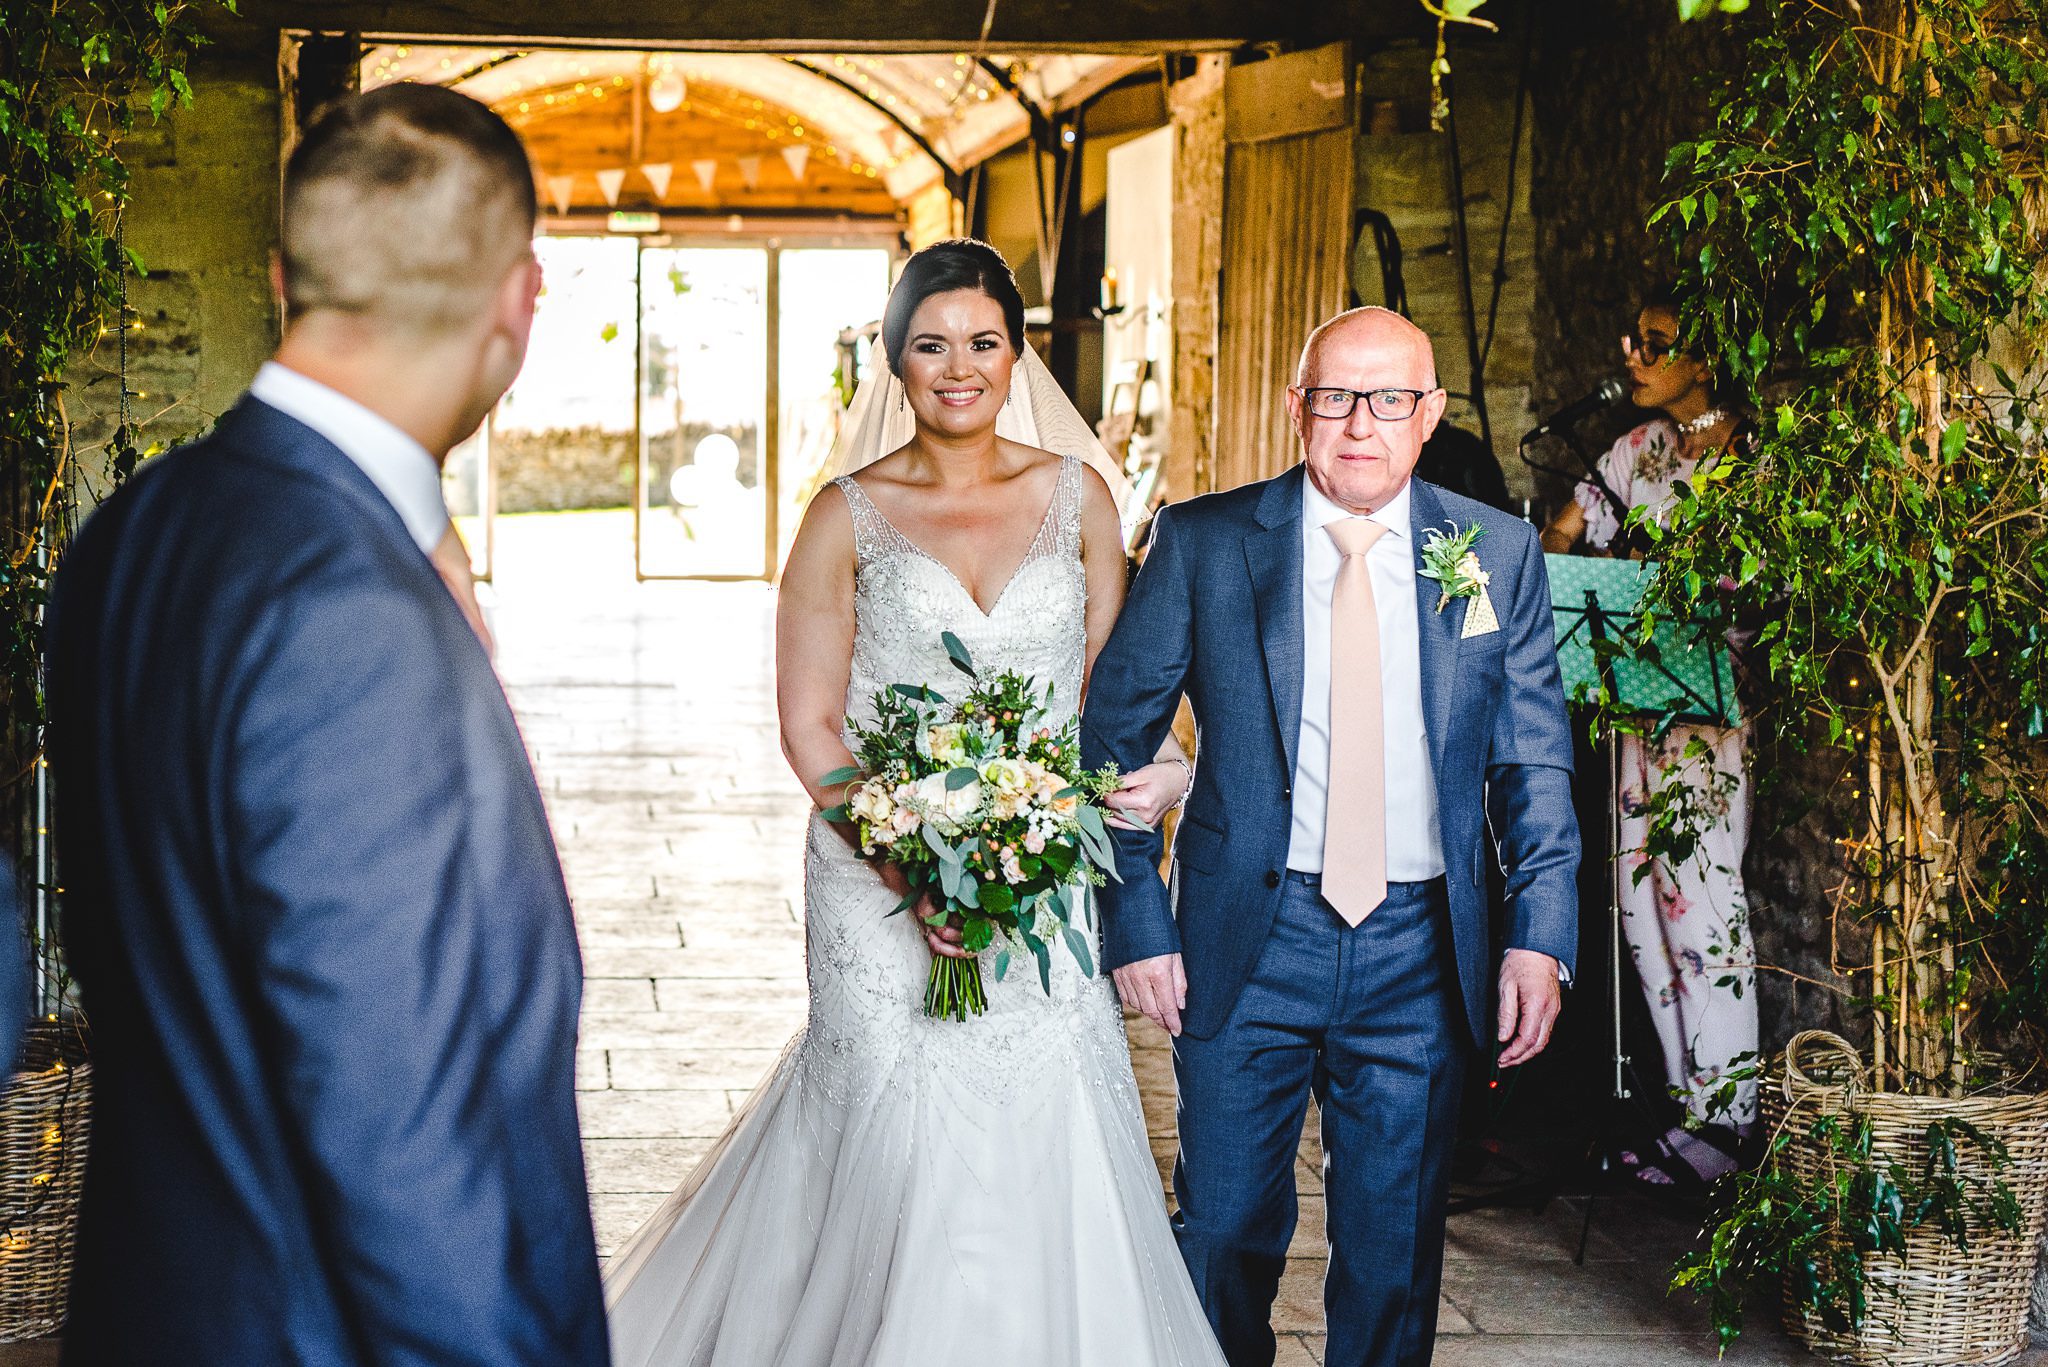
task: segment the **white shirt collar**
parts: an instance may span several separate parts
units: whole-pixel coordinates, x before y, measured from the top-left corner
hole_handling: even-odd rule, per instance
[[[335,390],[271,360],[262,365],[250,386],[249,395],[297,420],[331,442],[354,462],[393,506],[421,551],[431,554],[450,525],[436,462],[423,446],[389,420]]]
[[[1357,516],[1336,504],[1323,493],[1305,469],[1303,475],[1304,500],[1303,505],[1304,526],[1309,530],[1318,530],[1334,522]],[[1386,527],[1391,534],[1406,539],[1410,536],[1410,502],[1413,484],[1412,480],[1404,482],[1399,491],[1367,518]]]

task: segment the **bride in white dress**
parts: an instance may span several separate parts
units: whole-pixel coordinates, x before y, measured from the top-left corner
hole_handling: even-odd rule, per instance
[[[844,833],[814,815],[805,858],[809,1021],[703,1163],[611,1259],[605,1279],[615,1361],[623,1367],[1216,1367],[1224,1362],[1175,1247],[1148,1141],[1113,986],[1056,951],[1049,995],[1029,970],[998,981],[986,962],[987,1014],[962,1022],[926,1019],[922,1003],[931,953],[960,951],[898,915],[900,877],[862,858]],[[1017,670],[1053,686],[1054,723],[1073,715],[1092,659],[1120,609],[1125,575],[1115,469],[1022,339],[1022,302],[1002,257],[980,242],[932,246],[908,263],[883,320],[889,374],[878,366],[848,415],[838,478],[811,506],[786,568],[778,627],[778,686],[785,750],[821,810],[841,800],[816,779],[851,762],[843,716],[871,718],[873,694],[900,681],[956,694],[962,683],[939,638],[952,630],[984,671]],[[1184,790],[1184,761],[1166,751],[1114,800],[1151,821]]]

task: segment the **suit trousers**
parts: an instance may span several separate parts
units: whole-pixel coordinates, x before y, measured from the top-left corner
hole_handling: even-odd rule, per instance
[[[1269,1316],[1298,1217],[1295,1163],[1309,1095],[1314,1093],[1321,1115],[1329,1262],[1323,1290],[1328,1324],[1326,1367],[1424,1367],[1433,1356],[1450,1162],[1470,1044],[1454,964],[1444,880],[1390,884],[1386,901],[1356,927],[1348,926],[1320,895],[1315,876],[1290,872],[1282,887],[1280,908],[1254,970],[1223,1028],[1207,1040],[1182,1035],[1174,1044],[1180,1147],[1174,1171],[1176,1232],[1183,1257],[1231,1367],[1271,1367],[1277,1350]]]

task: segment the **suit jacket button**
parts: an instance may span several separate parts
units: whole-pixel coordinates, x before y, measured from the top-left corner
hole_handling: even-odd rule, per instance
[[[1265,877],[1266,886],[1270,889],[1275,889],[1279,887],[1282,881],[1280,873],[1276,870],[1269,870]]]

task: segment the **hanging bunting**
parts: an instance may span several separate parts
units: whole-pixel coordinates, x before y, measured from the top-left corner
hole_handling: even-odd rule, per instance
[[[614,168],[597,171],[595,175],[600,191],[608,205],[616,207],[626,173],[624,169]]]
[[[718,163],[713,159],[694,160],[691,165],[703,192],[707,194],[711,192]]]
[[[781,155],[795,180],[800,183],[804,181],[807,164],[810,154],[810,147],[806,144],[797,144],[781,148]]]
[[[659,163],[657,164],[644,164],[639,168],[654,190],[657,200],[664,200],[667,195],[672,173],[672,163]]]
[[[569,211],[570,200],[574,177],[567,174],[547,177],[548,192],[558,215],[566,216]]]
[[[746,188],[750,191],[758,189],[761,158],[757,156],[735,158],[735,160]]]

